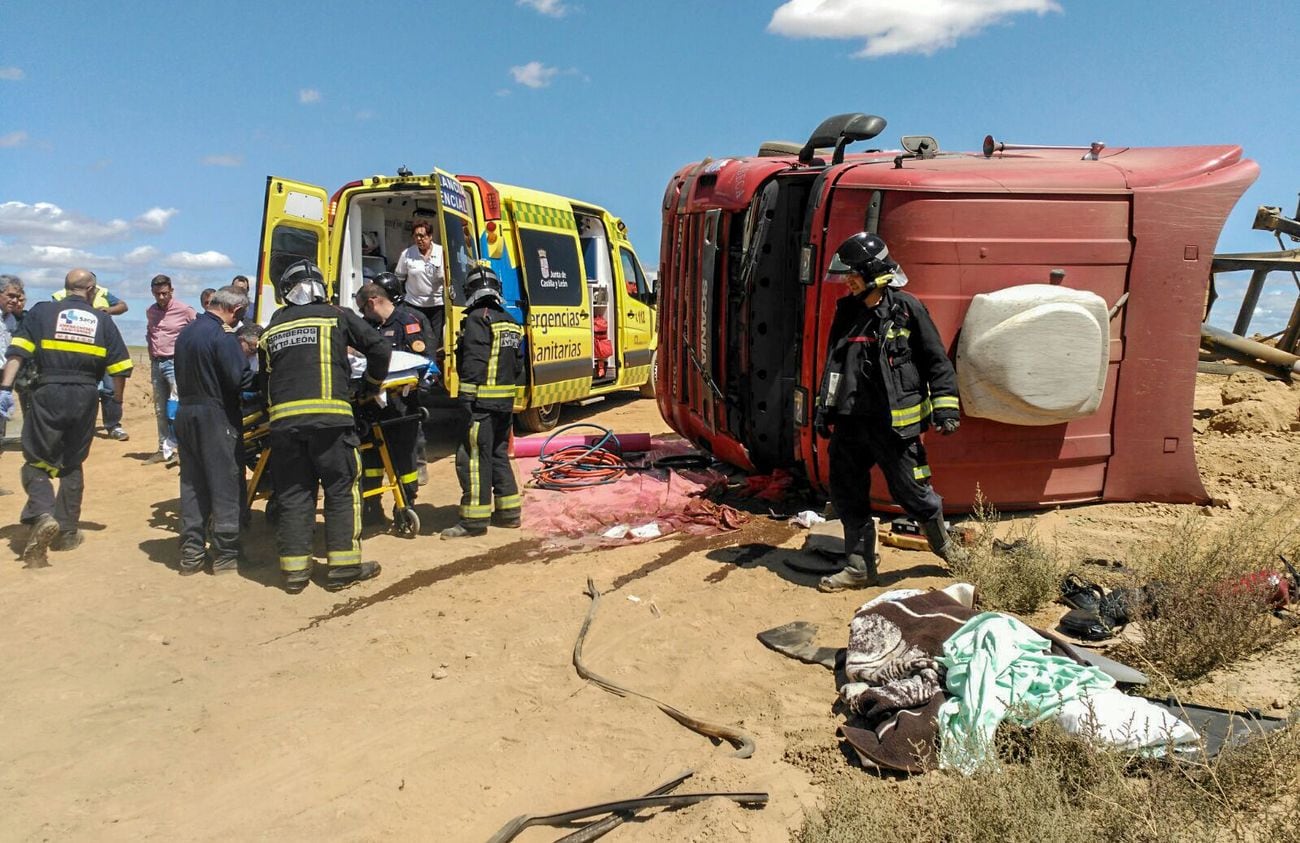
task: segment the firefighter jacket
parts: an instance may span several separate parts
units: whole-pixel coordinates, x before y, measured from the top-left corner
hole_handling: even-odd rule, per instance
[[[462,400],[471,399],[474,408],[490,411],[512,411],[517,393],[522,394],[525,377],[522,328],[496,303],[483,303],[466,312],[462,320],[455,351],[457,372],[460,379],[459,394]]]
[[[848,295],[838,300],[830,334],[828,355],[817,402],[818,411],[838,415],[866,416],[890,427],[902,438],[914,437],[927,427],[932,417],[937,422],[960,416],[955,372],[937,330],[923,304],[912,295],[887,286],[875,308],[866,306],[861,296]]]
[[[105,374],[116,376],[129,376],[133,366],[127,349],[115,324],[107,314],[96,310],[84,298],[68,296],[62,300],[38,302],[26,315],[14,334],[6,357],[20,357],[26,362],[35,361],[38,372],[37,385],[52,383],[99,383]]]
[[[427,357],[432,353],[434,346],[429,325],[423,314],[398,305],[388,319],[379,326],[378,330],[394,351],[404,351]]]
[[[286,305],[274,314],[259,342],[260,369],[264,374],[270,425],[272,432],[347,426],[353,425],[348,347],[354,348],[366,358],[365,383],[376,390],[386,376],[391,352],[388,342],[376,330],[355,314],[322,302],[303,305]]]

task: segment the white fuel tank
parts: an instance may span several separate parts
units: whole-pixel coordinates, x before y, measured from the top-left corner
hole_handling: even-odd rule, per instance
[[[974,296],[963,324],[957,352],[956,369],[963,414],[1021,426],[1041,426],[1061,423],[1089,415],[1098,409],[1104,392],[1109,356],[1109,313],[1105,301],[1095,293],[1042,284],[1028,284]]]

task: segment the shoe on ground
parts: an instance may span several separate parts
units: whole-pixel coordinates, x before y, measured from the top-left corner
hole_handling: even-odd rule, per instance
[[[871,587],[876,584],[876,580],[867,573],[850,568],[846,568],[833,575],[822,577],[818,584],[818,591],[825,593],[831,593],[845,590]]]
[[[333,591],[341,590],[359,582],[377,577],[381,571],[381,565],[376,562],[363,562],[358,565],[336,566],[331,567],[325,579],[324,586],[326,590]]]
[[[426,486],[428,483],[428,475],[427,468],[424,464],[417,467],[417,486]]]
[[[33,523],[22,557],[25,567],[30,568],[39,568],[48,566],[47,552],[50,544],[58,534],[60,529],[57,520],[48,513],[39,515]]]
[[[128,441],[130,437],[128,432],[120,425],[113,428],[108,431],[108,436],[113,439],[119,441]]]
[[[149,465],[157,464],[166,462],[169,458],[164,455],[161,450],[159,450],[147,458],[144,462],[144,464]]]
[[[174,453],[164,459],[164,467],[169,468],[179,466],[180,460],[178,452],[172,452]]]
[[[311,575],[311,568],[300,571],[282,572],[282,586],[285,591],[290,594],[297,594],[302,592],[306,588],[310,581]]]
[[[84,534],[78,529],[74,530],[61,532],[50,544],[50,549],[56,551],[70,551],[80,546],[84,540]]]
[[[214,560],[211,567],[211,571],[212,575],[217,575],[234,572],[238,573],[239,562],[238,557],[232,557],[228,558]]]
[[[522,520],[521,514],[517,512],[507,515],[494,512],[491,519],[491,525],[495,527],[509,529],[520,529]]]
[[[486,532],[486,528],[470,528],[462,524],[457,524],[449,528],[443,530],[440,535],[442,539],[451,539],[469,537],[483,536]]]
[[[200,573],[204,570],[206,560],[204,556],[192,558],[182,558],[178,565],[178,571],[181,576],[188,576]]]

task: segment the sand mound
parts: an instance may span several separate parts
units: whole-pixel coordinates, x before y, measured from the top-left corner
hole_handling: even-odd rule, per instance
[[[1297,421],[1297,396],[1290,385],[1280,381],[1270,380],[1255,372],[1239,372],[1229,376],[1220,389],[1220,397],[1223,407],[1210,418],[1208,427],[1212,430],[1227,434],[1271,432],[1290,430],[1292,423]]]

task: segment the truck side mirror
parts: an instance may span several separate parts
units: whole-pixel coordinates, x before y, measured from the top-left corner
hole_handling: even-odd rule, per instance
[[[857,113],[846,113],[827,118],[816,128],[799,154],[799,162],[806,164],[812,163],[815,150],[819,147],[835,146],[832,163],[837,164],[842,162],[846,143],[870,139],[880,134],[886,126],[886,120],[880,116]]]

